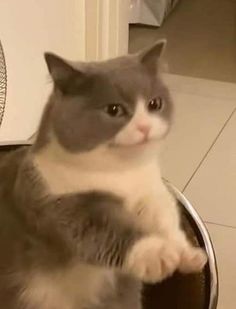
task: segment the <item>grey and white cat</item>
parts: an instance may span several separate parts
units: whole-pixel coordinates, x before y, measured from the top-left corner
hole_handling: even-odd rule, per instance
[[[44,112],[36,141],[32,147],[26,147],[2,156],[0,162],[0,308],[19,309],[141,309],[140,281],[155,282],[163,280],[177,270],[184,272],[196,272],[201,270],[206,262],[206,254],[199,248],[195,248],[189,243],[180,227],[177,207],[174,199],[167,189],[162,180],[157,160],[157,152],[159,145],[168,132],[170,126],[173,110],[171,97],[159,74],[160,58],[165,42],[160,40],[154,46],[137,54],[96,63],[70,63],[50,53],[44,55],[54,84],[54,88]]]

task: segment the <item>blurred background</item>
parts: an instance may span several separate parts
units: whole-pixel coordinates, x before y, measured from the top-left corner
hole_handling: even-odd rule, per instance
[[[134,4],[131,13],[130,20],[134,23],[146,23],[138,26],[134,25],[130,26],[129,48],[130,52],[136,51],[147,44],[150,44],[159,38],[164,37],[168,38],[168,48],[166,54],[169,65],[169,70],[171,73],[222,81],[231,82],[236,82],[236,31],[235,27],[236,9],[236,2],[233,0],[196,0],[154,1],[148,0],[146,1],[130,1]],[[163,15],[159,14],[162,8]],[[157,28],[155,24],[161,26]],[[147,27],[148,23],[151,27]]]

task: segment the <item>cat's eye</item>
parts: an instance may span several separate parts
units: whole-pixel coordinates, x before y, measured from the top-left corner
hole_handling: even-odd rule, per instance
[[[162,109],[163,105],[163,101],[161,97],[156,97],[158,98],[154,98],[148,102],[148,110],[151,112],[157,111]]]
[[[126,110],[125,109],[122,105],[118,104],[110,104],[105,107],[105,112],[111,117],[121,117],[125,115],[126,114]]]

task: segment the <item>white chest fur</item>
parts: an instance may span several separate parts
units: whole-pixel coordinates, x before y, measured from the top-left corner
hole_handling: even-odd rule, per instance
[[[57,195],[75,193],[92,191],[95,190],[108,192],[120,196],[125,199],[127,205],[130,207],[151,195],[161,187],[162,182],[158,165],[156,160],[153,160],[144,164],[136,165],[132,165],[121,170],[115,167],[110,169],[87,169],[80,165],[81,163],[76,164],[75,162],[72,164],[64,163],[64,164],[54,159],[45,158],[44,156],[38,156],[34,158],[36,166],[46,182],[51,193]],[[112,162],[116,167],[116,161]],[[110,161],[108,164],[113,165]]]

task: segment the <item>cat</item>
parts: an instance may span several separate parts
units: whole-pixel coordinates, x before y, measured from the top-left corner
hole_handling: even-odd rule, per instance
[[[102,62],[80,63],[69,62],[52,53],[45,53],[45,60],[54,85],[43,115],[34,144],[2,155],[0,162],[0,308],[14,309],[141,309],[141,282],[158,282],[170,276],[177,270],[184,273],[201,271],[207,261],[206,254],[199,248],[193,247],[188,241],[181,227],[175,199],[168,190],[162,179],[157,157],[160,145],[170,129],[173,116],[173,102],[168,90],[161,78],[160,69],[161,58],[166,42],[162,40],[136,54],[124,56]]]

